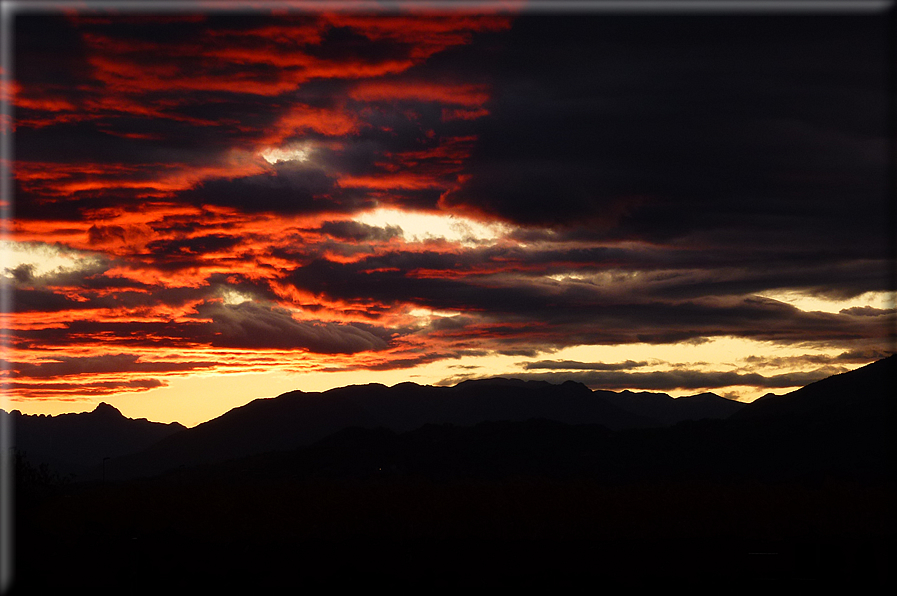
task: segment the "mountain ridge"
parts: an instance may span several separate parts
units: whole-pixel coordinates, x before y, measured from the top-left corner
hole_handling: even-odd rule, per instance
[[[181,457],[206,436],[254,445],[254,435],[270,426],[231,432],[251,415],[263,422],[283,404],[273,398],[254,401],[204,425],[206,430],[186,429],[139,453],[109,460],[103,482],[57,483],[51,475],[17,466],[16,502],[22,559],[34,561],[21,577],[47,578],[46,560],[70,562],[62,581],[77,577],[93,587],[98,554],[107,569],[127,569],[122,586],[188,566],[199,579],[194,589],[233,588],[235,575],[221,570],[243,570],[245,585],[258,592],[260,576],[296,584],[297,560],[305,564],[301,585],[310,573],[324,570],[317,585],[329,590],[350,564],[363,586],[371,586],[372,572],[386,569],[398,577],[420,564],[439,564],[427,583],[413,582],[414,590],[474,565],[493,566],[496,555],[515,561],[511,578],[544,566],[546,557],[557,557],[559,571],[547,573],[545,586],[556,587],[557,578],[603,565],[592,580],[619,579],[626,586],[646,571],[691,581],[696,571],[713,570],[716,589],[722,580],[744,584],[745,576],[764,580],[788,578],[801,582],[840,578],[855,586],[857,577],[886,577],[893,553],[895,476],[891,417],[876,415],[882,403],[893,414],[890,380],[897,358],[878,366],[859,370],[834,382],[804,387],[796,397],[787,394],[737,418],[692,420],[617,430],[594,424],[573,424],[543,419],[483,421],[470,426],[428,423],[407,432],[353,425],[297,448],[242,454],[195,463]],[[357,385],[323,396],[296,391],[284,395],[316,405],[351,405],[353,396],[391,393],[393,388]],[[465,395],[488,387],[470,383],[458,391],[407,384],[396,392],[406,397],[431,392],[463,406]],[[851,392],[848,409],[829,408],[822,402]],[[667,561],[671,553],[682,555],[661,574],[652,562]],[[160,592],[174,585],[169,574],[153,586]],[[549,390],[584,395],[570,385]],[[354,415],[377,414],[371,406]],[[521,389],[504,385],[509,395]]]
[[[34,464],[46,463],[64,475],[72,474],[81,475],[105,458],[115,458],[142,450],[171,435],[187,429],[178,422],[167,423],[151,422],[144,418],[133,419],[125,417],[119,410],[107,403],[102,402],[89,412],[60,414],[55,416],[22,414],[19,410],[7,411],[0,409],[0,414],[12,427],[12,446]]]
[[[885,398],[897,355],[807,386],[783,396],[769,395],[748,405],[707,392],[675,399],[665,393],[593,391],[581,383],[569,381],[561,384],[504,378],[470,380],[448,387],[400,383],[390,387],[376,383],[343,386],[322,392],[290,391],[272,398],[258,398],[192,428],[128,419],[110,404],[100,403],[93,412],[52,417],[2,413],[17,422],[17,448],[87,478],[100,476],[100,462],[107,457],[105,469],[111,479],[154,475],[173,468],[219,462],[267,452],[286,451],[310,445],[347,428],[388,429],[399,434],[414,431],[428,424],[470,427],[489,421],[523,422],[537,418],[562,423],[601,426],[611,431],[662,429],[702,420],[731,421],[726,430],[734,435],[754,433],[761,427],[784,429],[816,416],[815,428],[834,433],[843,419],[822,421],[832,407],[813,413],[813,400],[837,403],[839,398],[830,394],[849,394],[847,401],[864,413],[861,421],[852,423],[851,434],[867,423],[877,429],[869,437],[882,433],[877,424],[888,418]],[[137,446],[134,442],[112,449],[108,439],[102,451],[95,445],[104,432],[94,430],[93,449],[67,453],[69,460],[52,453],[52,447],[41,446],[39,426],[64,426],[63,422],[89,419],[95,424],[102,418],[117,427],[154,428],[156,433]],[[867,451],[878,449],[877,445],[861,439]],[[862,399],[854,394],[872,392],[874,398]],[[76,454],[83,458],[74,465],[72,459]]]

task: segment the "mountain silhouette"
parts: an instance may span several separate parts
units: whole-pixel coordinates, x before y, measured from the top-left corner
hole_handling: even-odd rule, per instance
[[[652,419],[663,425],[672,425],[686,420],[719,419],[727,418],[742,409],[746,404],[742,402],[726,399],[710,392],[689,396],[674,398],[665,393],[633,392],[627,390],[618,393],[602,390],[599,395],[605,400],[628,412]]]
[[[824,421],[828,424],[847,421],[854,421],[865,424],[875,425],[884,424],[892,413],[892,393],[897,376],[897,353],[855,370],[825,378],[785,395],[766,394],[739,412],[732,415],[732,420],[768,420],[788,418],[793,419],[800,418]]]
[[[80,478],[99,477],[106,457],[105,473],[110,480],[152,475],[176,468],[221,462],[259,454],[290,451],[316,443],[347,428],[382,429],[401,434],[421,429],[424,425],[470,427],[486,422],[522,422],[537,420],[604,428],[620,435],[610,446],[591,445],[584,451],[617,450],[618,465],[606,463],[603,474],[630,476],[637,470],[669,476],[716,469],[720,474],[769,473],[777,469],[784,475],[797,470],[852,470],[878,474],[885,469],[890,452],[887,428],[891,414],[888,390],[893,386],[895,355],[857,370],[825,379],[783,396],[768,395],[748,405],[707,393],[675,399],[664,393],[593,391],[571,380],[562,384],[501,378],[466,381],[452,387],[424,386],[408,382],[389,387],[380,384],[354,385],[321,392],[292,391],[273,398],[258,399],[193,428],[128,419],[109,404],[100,404],[92,413],[55,416],[27,416],[12,412],[18,450],[26,451],[34,463],[47,462],[61,472],[80,474]],[[578,456],[558,451],[552,456],[558,469],[597,469]],[[530,427],[530,433],[558,432],[555,427]],[[460,446],[462,431],[455,429],[450,439]],[[436,462],[419,463],[421,468],[438,469]],[[548,438],[533,435],[526,439],[537,443]],[[424,445],[417,446],[421,453],[431,452]],[[579,464],[563,460],[570,455]]]
[[[564,423],[601,425],[611,430],[658,427],[676,420],[727,415],[743,405],[713,396],[709,399],[729,403],[729,408],[699,406],[697,397],[680,402],[663,394],[656,399],[668,401],[660,416],[650,416],[635,407],[625,407],[625,399],[613,404],[608,398],[613,392],[593,391],[583,384],[570,381],[561,384],[501,378],[466,381],[452,387],[424,386],[408,382],[389,387],[380,384],[354,385],[317,393],[293,391],[274,398],[258,399],[178,435],[173,435],[141,453],[110,462],[106,469],[112,478],[156,474],[167,469],[221,461],[264,452],[289,450],[312,443],[348,427],[384,428],[397,432],[411,431],[426,424],[472,426],[485,421],[521,421],[543,419]]]
[[[383,428],[398,432],[408,432],[429,423],[469,426],[486,421],[523,421],[534,418],[543,418],[560,422],[601,424],[611,429],[657,426],[657,421],[627,412],[607,402],[582,384],[571,382],[560,384],[502,379],[463,382],[453,387],[424,386],[409,382],[390,387],[378,384],[346,386],[319,393],[289,392],[274,398],[258,399],[230,411],[219,417],[161,441],[144,452],[109,462],[108,470],[112,477],[158,474],[166,469],[220,461],[269,451],[288,450],[313,443],[348,427]]]
[[[742,446],[750,445],[751,454],[743,454],[744,460],[753,459],[753,469],[780,470],[801,470],[806,474],[893,477],[895,460],[894,429],[895,425],[894,389],[897,378],[897,354],[855,370],[826,378],[784,395],[767,395],[751,403],[728,419],[728,429]]]
[[[12,446],[35,464],[46,463],[63,475],[73,474],[81,477],[91,468],[95,467],[107,457],[112,458],[140,451],[171,435],[184,430],[184,426],[176,422],[167,424],[127,418],[113,406],[101,402],[93,411],[85,413],[65,414],[54,416],[21,414],[17,409],[8,413],[0,409],[0,416],[8,418],[12,432]]]
[[[224,441],[240,427],[243,439],[267,433],[264,450],[257,439],[242,445],[231,443],[225,458],[206,444],[205,463],[237,459],[225,476],[246,469],[257,475],[292,475],[365,477],[394,474],[433,477],[472,476],[499,478],[523,474],[539,476],[582,476],[609,482],[730,481],[748,479],[782,481],[832,477],[860,480],[892,478],[890,389],[897,358],[892,358],[815,383],[792,393],[732,407],[711,393],[676,400],[661,394],[592,392],[577,384],[554,385],[505,380],[464,383],[449,390],[406,384],[389,389],[382,386],[347,387],[322,394],[288,395],[252,403],[254,419],[237,409],[208,425],[203,435],[190,431],[173,436],[150,449],[120,462],[135,469],[148,460],[159,470],[172,467],[173,455],[199,451],[192,441]],[[370,399],[363,424],[355,424],[317,440],[308,432],[304,443],[291,447],[284,435],[279,437],[268,421],[273,416],[286,428],[304,428],[294,421],[304,415],[312,422],[310,403],[320,407],[327,394],[334,400],[326,403],[349,412],[362,407],[355,399]],[[386,412],[424,401],[428,391],[435,391],[426,409],[390,425]],[[611,417],[610,400],[627,403],[631,409],[654,417],[629,420]],[[255,453],[280,452],[246,459],[248,446],[255,445]],[[679,420],[666,427],[645,420]],[[703,408],[719,416],[696,419]],[[522,406],[513,414],[503,408],[514,402]],[[431,423],[418,426],[427,413]],[[678,402],[683,406],[679,413],[671,408]],[[479,400],[476,407],[464,399]],[[727,419],[718,415],[733,412]],[[186,465],[203,462],[197,458]]]
[[[153,593],[176,586],[186,589],[268,591],[283,585],[317,588],[386,586],[419,589],[421,585],[472,586],[487,576],[495,587],[555,587],[562,577],[574,588],[582,585],[659,587],[709,585],[833,584],[876,588],[893,580],[895,475],[890,444],[895,356],[859,369],[747,405],[728,418],[683,420],[668,426],[628,413],[576,382],[557,385],[498,379],[446,387],[360,385],[319,393],[294,392],[252,402],[195,428],[174,433],[141,452],[109,460],[110,482],[67,485],[43,492],[17,519],[20,582],[38,593],[80,585],[125,592],[138,584]],[[633,409],[667,401],[667,397],[642,394]],[[120,416],[105,406],[99,412],[120,424]],[[713,395],[688,398],[711,403],[720,403]],[[603,422],[582,423],[585,414]]]

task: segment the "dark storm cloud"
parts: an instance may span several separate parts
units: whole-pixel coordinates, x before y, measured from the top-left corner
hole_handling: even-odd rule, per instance
[[[897,313],[897,309],[893,308],[885,309],[881,309],[869,306],[865,306],[861,307],[853,307],[841,310],[841,314],[848,314],[856,316],[864,316],[875,317],[888,316],[892,317]]]
[[[426,329],[434,331],[452,331],[459,330],[474,324],[479,320],[476,317],[460,315],[441,317],[433,318]]]
[[[11,269],[7,267],[6,272],[12,276],[16,283],[21,284],[26,284],[32,282],[35,277],[34,273],[35,269],[35,265],[26,263],[17,266]]]
[[[205,295],[204,291],[191,288],[158,288],[156,292],[117,291],[113,294],[97,294],[82,292],[78,298],[69,298],[62,290],[42,289],[17,289],[12,293],[14,311],[23,313],[44,312],[80,311],[96,309],[107,309],[114,311],[121,309],[145,309],[148,315],[152,307],[161,306],[176,307]]]
[[[662,242],[699,233],[713,235],[713,244],[738,254],[728,234],[776,229],[791,249],[834,245],[852,252],[856,244],[870,244],[881,254],[887,240],[881,217],[885,212],[887,136],[887,19],[879,17],[765,17],[632,19],[601,16],[554,17],[542,15],[515,20],[500,69],[502,80],[487,105],[491,115],[482,121],[467,183],[447,196],[446,204],[483,211],[526,225],[587,226],[610,238],[639,238]]]
[[[69,310],[80,310],[88,307],[83,303],[66,297],[49,290],[15,289],[13,293],[13,298],[11,306],[14,312],[53,312]]]
[[[54,356],[42,363],[4,362],[4,368],[12,371],[13,377],[37,379],[89,374],[102,374],[126,372],[177,372],[208,368],[215,366],[215,362],[201,361],[182,362],[160,361],[140,362],[140,355],[128,354],[108,354],[110,355],[77,357],[67,356]]]
[[[196,308],[196,322],[135,322],[73,321],[62,326],[44,329],[11,330],[6,333],[10,345],[19,349],[31,349],[54,345],[76,346],[81,343],[92,344],[95,337],[114,337],[116,346],[140,347],[179,348],[208,346],[226,348],[265,349],[293,349],[325,354],[349,354],[363,351],[384,349],[392,332],[380,331],[378,335],[371,332],[370,327],[311,321],[294,320],[286,309],[247,302],[234,305],[213,302],[201,304]]]
[[[13,212],[16,220],[28,220],[37,221],[46,220],[48,213],[48,209],[52,209],[54,220],[75,223],[84,222],[84,212],[92,210],[117,207],[124,202],[134,201],[138,193],[135,189],[125,190],[120,189],[81,191],[72,192],[64,201],[59,201],[55,194],[44,193],[39,189],[25,189],[20,180],[13,180],[15,202]]]
[[[719,268],[701,267],[695,262],[693,270],[677,271],[664,278],[663,274],[657,275],[657,282],[647,284],[646,290],[658,298],[671,299],[683,299],[711,295],[721,296],[732,295],[745,295],[778,289],[800,290],[808,294],[835,299],[847,299],[869,292],[885,292],[891,289],[889,263],[885,258],[855,261],[833,259],[827,262],[812,262],[802,266],[798,263],[785,258],[764,268],[760,267]],[[874,314],[887,315],[887,310]],[[852,311],[845,314],[862,314]]]
[[[71,90],[88,78],[89,72],[84,60],[85,54],[80,35],[64,15],[56,15],[46,12],[42,14],[16,14],[16,49],[15,53],[17,80],[28,83],[46,85],[55,85],[62,89]]]
[[[450,310],[458,308],[474,308],[478,305],[506,312],[516,312],[521,305],[514,288],[495,288],[488,290],[469,282],[449,279],[409,277],[404,270],[391,265],[384,268],[374,266],[379,260],[342,264],[317,258],[290,274],[287,279],[297,287],[327,297],[359,301],[375,300],[387,304],[396,304],[408,302],[436,309]],[[402,260],[414,261],[425,267],[429,262],[443,263],[439,255],[428,255],[418,261],[412,253],[397,255]]]
[[[335,238],[354,242],[387,241],[393,238],[401,236],[403,232],[401,228],[397,226],[376,227],[353,221],[331,221],[322,224],[319,230]]]
[[[458,279],[409,275],[411,263],[423,268],[441,262],[445,255],[403,255],[397,260],[364,260],[348,264],[316,259],[293,272],[287,279],[298,287],[327,298],[351,301],[376,301],[386,304],[409,302],[436,310],[457,310],[469,313],[482,313],[481,320],[493,323],[503,321],[531,327],[507,327],[507,336],[525,343],[528,332],[545,346],[647,342],[664,343],[730,335],[761,340],[798,341],[845,341],[866,338],[882,338],[885,333],[877,317],[857,316],[847,313],[804,312],[790,305],[770,299],[751,297],[705,298],[671,301],[628,293],[619,295],[613,287],[582,283],[534,283],[525,277],[475,276]],[[497,339],[504,335],[501,325],[491,325],[488,332]]]
[[[209,288],[171,287],[158,284],[148,284],[132,279],[105,275],[112,266],[121,263],[108,259],[96,259],[85,266],[82,260],[80,269],[58,269],[35,276],[33,265],[24,264],[7,271],[14,282],[12,290],[12,305],[14,312],[46,312],[79,311],[94,309],[107,309],[114,311],[121,309],[144,309],[148,311],[155,306],[178,307],[192,300],[197,300],[210,295]]]
[[[234,179],[221,178],[208,180],[189,190],[182,192],[178,197],[199,206],[210,205],[234,207],[244,212],[271,212],[281,214],[314,213],[323,211],[346,212],[373,203],[351,193],[338,191],[335,180],[318,167],[291,163],[279,167],[276,173],[268,173]],[[342,201],[333,200],[332,195],[338,193]]]
[[[6,330],[4,334],[8,345],[17,349],[27,350],[44,349],[48,346],[65,346],[70,349],[81,344],[93,345],[96,337],[114,338],[114,347],[121,349],[126,346],[130,348],[180,348],[201,346],[206,326],[201,323],[120,322],[75,320],[56,327],[19,330]],[[112,347],[113,343],[106,340],[105,345]]]
[[[215,234],[176,240],[161,240],[148,243],[146,248],[155,255],[159,255],[162,259],[173,254],[178,255],[189,254],[193,255],[224,251],[233,247],[241,242],[241,238],[219,234]]]
[[[61,122],[50,125],[46,124],[15,137],[16,159],[23,161],[62,163],[119,163],[135,165],[150,163],[179,162],[201,164],[209,160],[209,146],[237,143],[242,136],[239,130],[225,126],[199,126],[194,122],[181,122],[174,120],[128,117],[114,112],[105,117],[100,117],[81,122]],[[25,116],[16,109],[17,120]],[[245,109],[245,104],[234,108]],[[275,108],[270,107],[271,117]]]
[[[525,247],[490,246],[448,253],[430,252],[392,252],[373,255],[348,266],[318,260],[307,264],[311,269],[296,272],[292,278],[296,285],[319,293],[327,284],[340,283],[362,287],[376,283],[381,277],[361,274],[366,271],[396,269],[390,276],[399,288],[424,283],[400,278],[413,277],[418,270],[437,272],[429,276],[463,277],[477,284],[475,275],[489,272],[515,274],[520,285],[530,285],[527,276],[574,275],[565,282],[570,292],[598,290],[595,284],[604,284],[603,292],[647,296],[663,301],[695,299],[705,296],[740,296],[780,289],[801,290],[810,294],[837,299],[849,298],[871,291],[889,291],[891,263],[883,257],[854,261],[835,254],[824,263],[802,250],[800,254],[781,256],[777,250],[765,248],[756,255],[733,254],[730,262],[725,264],[726,256],[694,250],[662,250],[657,247],[623,248],[615,247],[575,247],[559,242]],[[611,283],[576,279],[576,275],[609,274]],[[430,280],[436,285],[444,281]],[[346,222],[344,226],[359,225]]]
[[[304,349],[318,353],[351,353],[386,348],[386,341],[368,332],[350,325],[296,321],[285,309],[259,305],[249,302],[234,305],[216,303],[204,304],[197,308],[198,316],[213,319],[205,330],[215,346],[226,347],[289,349]]]

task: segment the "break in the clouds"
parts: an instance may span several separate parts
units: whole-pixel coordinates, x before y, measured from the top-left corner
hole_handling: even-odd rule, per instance
[[[141,13],[127,9],[23,12],[14,19],[14,79],[5,81],[13,106],[15,211],[0,273],[12,290],[15,312],[4,314],[8,382],[22,399],[149,390],[174,375],[269,370],[402,370],[465,358],[512,357],[520,377],[582,381],[595,388],[668,389],[793,387],[893,352],[895,313],[890,296],[888,15],[882,14],[536,14],[505,8],[355,14],[349,11]],[[718,337],[817,350],[805,357],[764,355],[715,371],[692,369],[648,370],[664,363],[641,352],[607,364],[550,356],[573,347],[698,344]],[[774,372],[789,366],[815,372]]]

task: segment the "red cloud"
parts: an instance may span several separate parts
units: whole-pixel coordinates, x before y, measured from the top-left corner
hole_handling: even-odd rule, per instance
[[[442,109],[442,120],[446,122],[454,120],[474,120],[489,115],[489,111],[484,108],[478,108],[474,109]]]
[[[381,127],[382,110],[355,111],[358,102],[434,102],[448,109],[442,120],[463,120],[486,115],[489,87],[468,82],[382,81],[383,76],[399,77],[441,51],[472,42],[476,34],[507,29],[511,19],[499,15],[373,16],[326,14],[285,17],[254,28],[238,20],[210,28],[201,17],[73,16],[71,20],[83,43],[82,81],[64,86],[25,77],[14,90],[20,135],[85,134],[84,148],[125,147],[134,153],[97,161],[90,150],[33,157],[16,163],[15,174],[21,201],[28,201],[29,218],[15,221],[15,240],[52,243],[102,256],[96,269],[47,272],[18,285],[21,311],[3,318],[16,359],[34,368],[36,350],[78,350],[112,367],[118,361],[101,358],[124,347],[144,351],[152,362],[175,358],[189,349],[218,350],[236,371],[275,366],[309,367],[295,356],[313,350],[325,364],[407,360],[412,350],[434,345],[425,338],[393,346],[389,325],[404,325],[406,303],[319,296],[285,281],[290,272],[315,258],[354,261],[362,256],[403,249],[400,236],[375,242],[321,233],[321,223],[334,217],[325,213],[278,217],[243,213],[241,208],[209,205],[216,197],[205,195],[184,205],[181,194],[214,180],[258,179],[260,193],[267,192],[266,181],[288,176],[258,156],[262,150],[309,136],[333,154],[348,153],[356,136]],[[337,191],[376,197],[384,203],[399,202],[403,192],[452,189],[477,140],[473,135],[438,136],[439,121],[419,121],[423,145],[404,137],[401,145],[377,147],[369,169],[347,170],[328,164]],[[165,381],[147,380],[124,365],[100,378],[75,375],[60,382],[17,379],[16,394],[29,397],[92,395],[153,388]],[[122,32],[164,24],[178,27],[162,41],[154,35],[125,36]],[[347,36],[353,40],[340,53],[321,52],[321,43]],[[303,96],[303,85],[314,82],[334,91],[323,98]],[[252,297],[240,305],[226,302],[228,287]],[[360,349],[384,354],[350,355]],[[179,374],[175,365],[159,373]],[[447,244],[430,250],[454,250]]]
[[[488,89],[482,85],[433,83],[428,81],[372,81],[362,83],[356,86],[349,94],[353,99],[364,101],[392,101],[401,100],[434,101],[449,104],[479,107],[489,99]]]
[[[277,144],[292,136],[297,136],[305,132],[312,131],[329,136],[342,136],[351,134],[357,131],[360,125],[359,119],[354,115],[346,111],[337,109],[317,108],[300,104],[287,108],[274,126],[274,130],[261,139],[261,143]]]

